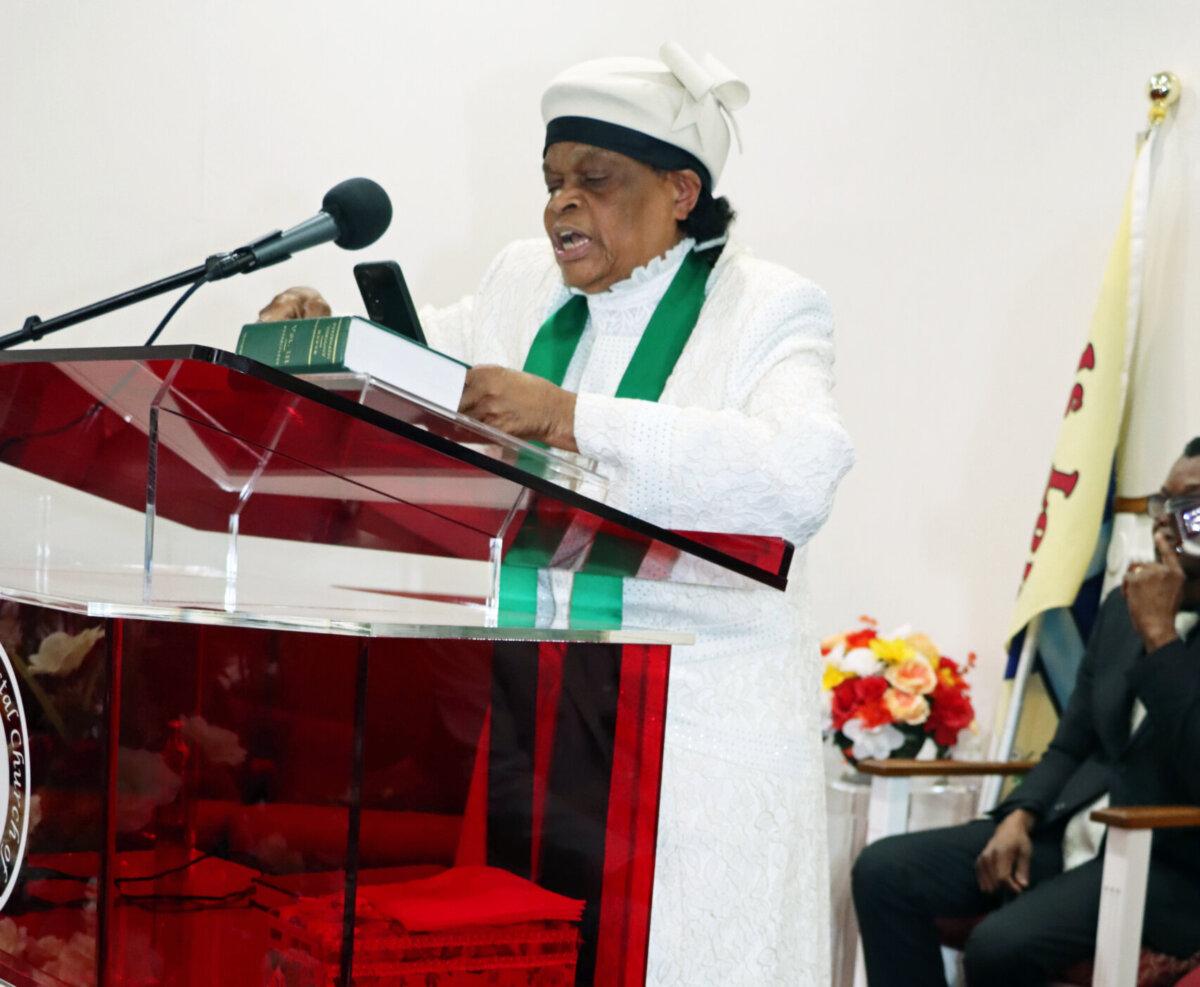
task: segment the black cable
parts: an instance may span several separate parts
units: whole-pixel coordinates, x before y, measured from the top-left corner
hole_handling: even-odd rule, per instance
[[[146,341],[144,346],[151,346],[163,330],[168,322],[185,302],[204,284],[209,280],[209,273],[207,272],[199,277],[180,297],[172,306]]]
[[[34,439],[47,437],[59,434],[81,424],[94,415],[104,406],[104,402],[97,402],[80,415],[62,425],[44,431],[14,436],[0,443],[0,461],[13,446]],[[210,279],[209,272],[200,275],[174,303],[145,342],[145,346],[151,346],[174,315],[197,290]]]
[[[119,887],[123,883],[153,881],[190,868],[203,861],[217,855],[217,850],[212,850],[204,853],[182,864],[157,873],[146,875],[138,875],[115,878],[112,882]]]
[[[211,908],[220,908],[240,904],[246,908],[253,907],[254,887],[249,887],[221,896],[166,894],[133,895],[126,892],[120,892],[118,900],[119,904],[158,911],[171,911],[176,912],[199,911]]]
[[[0,461],[9,452],[10,448],[20,443],[34,439],[52,436],[68,430],[84,422],[98,412],[104,406],[103,402],[97,402],[84,412],[73,419],[62,425],[39,432],[30,433],[14,436],[0,443]]]
[[[199,855],[184,863],[153,874],[128,876],[114,879],[119,895],[119,902],[138,907],[152,907],[157,909],[180,911],[200,910],[206,908],[228,906],[244,901],[248,907],[254,898],[254,889],[253,885],[222,895],[194,895],[175,892],[135,894],[123,889],[121,885],[153,882],[189,869],[210,858],[219,858],[224,847],[219,845],[212,850]]]

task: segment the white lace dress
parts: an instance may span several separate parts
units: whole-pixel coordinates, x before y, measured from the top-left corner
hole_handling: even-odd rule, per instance
[[[782,268],[756,259],[734,241],[727,245],[710,278],[701,316],[657,403],[611,397],[650,317],[692,243],[687,241],[603,294],[589,296],[589,322],[563,384],[579,393],[574,433],[581,453],[596,458],[610,479],[609,504],[666,528],[780,535],[797,545],[786,595],[767,588],[720,588],[626,580],[623,611],[627,626],[692,630],[697,644],[673,650],[647,981],[656,987],[827,985],[829,981],[828,881],[819,703],[819,657],[808,614],[804,546],[829,513],[835,487],[854,457],[832,401],[832,319],[821,289]],[[520,368],[541,322],[568,297],[548,244],[541,240],[512,243],[494,262],[475,295],[448,309],[421,313],[432,345],[469,361]],[[558,623],[569,595],[569,576],[542,582],[538,612]]]

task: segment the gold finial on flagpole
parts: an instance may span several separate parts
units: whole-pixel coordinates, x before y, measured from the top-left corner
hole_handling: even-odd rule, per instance
[[[1159,126],[1165,118],[1169,109],[1179,98],[1182,86],[1179,79],[1173,72],[1161,72],[1153,75],[1149,78],[1147,86],[1147,95],[1151,103],[1149,114],[1149,121],[1152,126]]]

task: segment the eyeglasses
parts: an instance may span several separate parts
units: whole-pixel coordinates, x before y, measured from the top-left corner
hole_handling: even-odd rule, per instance
[[[1200,497],[1195,495],[1171,497],[1161,493],[1154,493],[1147,498],[1146,513],[1154,522],[1159,522],[1171,515],[1182,517],[1191,517],[1193,512],[1200,507]]]

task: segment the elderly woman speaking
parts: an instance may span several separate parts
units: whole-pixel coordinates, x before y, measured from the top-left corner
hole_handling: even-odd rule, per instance
[[[513,243],[496,258],[475,295],[447,309],[421,313],[431,345],[471,362],[460,410],[512,434],[594,457],[611,479],[609,503],[666,528],[782,535],[797,545],[788,592],[625,580],[622,612],[628,626],[692,630],[697,643],[674,652],[670,683],[647,981],[684,987],[829,983],[829,942],[818,654],[809,620],[803,547],[826,520],[835,487],[852,462],[852,449],[831,400],[832,319],[821,289],[783,268],[758,259],[728,235],[733,210],[713,193],[729,151],[734,112],[748,102],[748,88],[713,59],[695,60],[676,44],[664,45],[658,61],[618,57],[582,63],[554,79],[543,96],[546,239]],[[571,574],[541,574],[538,619],[561,622],[571,603]]]

